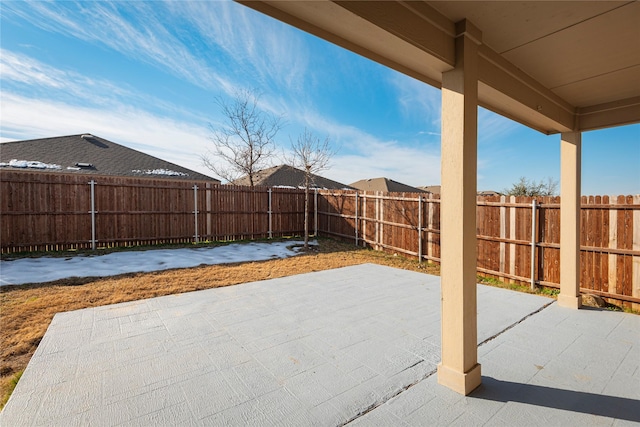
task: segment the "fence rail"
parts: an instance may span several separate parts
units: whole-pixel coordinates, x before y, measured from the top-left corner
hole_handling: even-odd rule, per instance
[[[559,268],[560,228],[559,217],[560,197],[533,198],[503,197],[479,197],[477,205],[477,270],[482,275],[525,285],[541,285],[559,288],[560,274]],[[322,191],[318,200],[319,234],[351,240],[356,244],[390,252],[397,252],[423,260],[440,262],[440,200],[438,196],[413,193],[391,193],[340,191]],[[636,309],[640,308],[640,196],[591,196],[582,198],[581,221],[581,287],[583,292],[616,299]]]
[[[221,186],[210,182],[103,176],[69,175],[56,173],[0,171],[0,237],[2,254],[23,251],[85,249],[101,246],[120,246],[196,242],[204,240],[227,240],[264,238],[300,234],[304,227],[304,192],[297,190]]]

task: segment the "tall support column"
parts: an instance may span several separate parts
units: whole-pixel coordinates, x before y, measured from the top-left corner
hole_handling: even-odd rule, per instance
[[[561,134],[561,192],[560,215],[560,293],[558,297],[558,305],[577,309],[581,306],[580,287],[580,212],[581,190],[581,132],[571,132]]]
[[[477,360],[477,289],[476,266],[477,260],[476,219],[477,171],[477,110],[478,106],[477,55],[482,33],[466,20],[456,23],[457,36],[456,43],[456,67],[442,76],[442,153],[441,176],[441,230],[442,360],[438,367],[438,382],[461,394],[467,395],[481,384],[481,370]]]

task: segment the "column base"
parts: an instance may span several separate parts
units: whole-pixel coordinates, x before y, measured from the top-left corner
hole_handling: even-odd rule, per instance
[[[464,373],[454,370],[440,363],[437,368],[438,382],[441,385],[445,386],[462,395],[468,395],[481,384],[481,365],[477,364],[470,370],[468,372]]]
[[[557,300],[559,306],[568,308],[579,309],[582,305],[582,296],[567,295],[559,294]]]

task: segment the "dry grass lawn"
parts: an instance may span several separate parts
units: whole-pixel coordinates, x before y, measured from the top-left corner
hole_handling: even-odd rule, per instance
[[[24,370],[56,313],[172,294],[225,286],[365,263],[374,263],[432,274],[440,274],[437,266],[365,249],[359,249],[349,244],[321,238],[318,249],[296,257],[268,261],[197,267],[151,273],[129,274],[108,278],[94,278],[62,280],[45,284],[0,287],[0,409],[4,405],[23,370]]]

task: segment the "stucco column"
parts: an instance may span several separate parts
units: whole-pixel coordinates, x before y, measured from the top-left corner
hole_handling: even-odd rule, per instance
[[[581,132],[572,132],[561,134],[561,183],[560,224],[560,293],[558,297],[558,305],[577,309],[581,306],[580,287],[580,212],[581,190]]]
[[[481,370],[477,360],[477,339],[476,264],[477,260],[476,223],[477,159],[477,111],[478,91],[477,70],[478,64],[477,53],[482,33],[466,20],[456,24],[457,35],[456,44],[456,64],[454,69],[442,75],[442,153],[441,176],[441,258],[442,360],[438,367],[438,382],[461,394],[467,395],[481,383]]]

